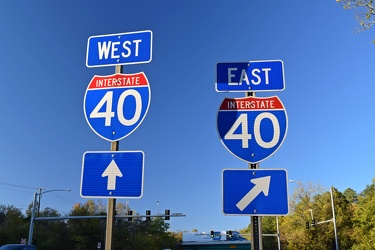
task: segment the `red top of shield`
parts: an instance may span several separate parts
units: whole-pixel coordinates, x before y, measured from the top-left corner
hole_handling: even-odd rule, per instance
[[[280,100],[277,96],[272,96],[274,97],[255,97],[233,98],[225,98],[222,103],[219,110],[275,110],[284,109],[283,105]]]
[[[130,74],[116,74],[105,76],[101,76],[95,75],[90,82],[88,89],[93,89],[114,88],[121,88],[142,86],[146,86],[148,85],[148,81],[144,73],[142,72],[138,72],[140,73]]]

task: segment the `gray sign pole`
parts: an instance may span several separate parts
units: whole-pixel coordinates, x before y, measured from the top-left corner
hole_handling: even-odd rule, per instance
[[[116,199],[114,198],[109,198],[108,200],[107,211],[106,232],[105,250],[112,250],[113,233],[114,223],[115,225],[116,205]],[[118,151],[119,149],[119,141],[113,141],[115,142],[111,142],[111,151]],[[115,73],[118,74],[118,73],[122,73],[122,65],[117,65],[115,69]]]
[[[252,216],[250,217],[251,223],[251,242],[252,242],[251,246],[251,250],[263,250],[262,233],[262,217],[260,216]],[[249,163],[249,168],[252,169],[258,169],[259,167],[259,163],[257,163],[253,164]]]
[[[262,222],[261,224],[262,217],[258,216],[250,216],[251,230],[251,250],[263,250],[262,233]],[[259,163],[249,163],[248,166],[249,169],[258,169],[259,167]],[[255,92],[248,92],[247,91],[246,96],[255,96]]]

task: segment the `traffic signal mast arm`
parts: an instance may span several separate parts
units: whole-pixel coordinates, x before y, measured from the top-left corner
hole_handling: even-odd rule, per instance
[[[315,222],[315,220],[312,220],[312,221],[311,225],[307,220],[306,225],[306,229],[310,229],[310,224],[311,226],[315,226],[317,225],[326,223],[333,222],[333,219],[328,219],[330,220],[327,220],[319,222]]]
[[[320,221],[322,222],[317,222],[316,225],[330,222],[333,222],[333,219],[328,219],[330,220]]]
[[[103,219],[107,218],[107,215],[97,215],[93,216],[70,216],[50,217],[37,217],[36,216],[35,221],[50,220],[57,220],[76,219]],[[144,218],[159,217],[166,217],[166,215],[164,214],[150,215],[152,214],[140,215],[133,215],[126,214],[128,215],[116,215],[115,218],[141,218],[146,217]],[[171,217],[184,217],[187,215],[180,213],[171,213],[171,214],[167,216]]]

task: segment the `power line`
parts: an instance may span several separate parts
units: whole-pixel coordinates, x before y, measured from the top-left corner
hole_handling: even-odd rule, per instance
[[[16,187],[28,189],[34,189],[34,190],[39,188],[26,186],[21,185],[8,183],[0,181],[0,184],[3,184]]]
[[[31,193],[36,191],[35,190],[40,190],[41,188],[32,187],[28,186],[21,185],[9,183],[1,181],[0,180],[0,189],[4,189],[9,190],[26,193]],[[52,199],[58,202],[70,205],[73,205],[77,202],[73,200],[56,194],[52,195],[49,195],[49,193],[46,194],[42,194],[45,195],[46,195],[50,198],[48,199]],[[45,204],[51,204],[51,202],[47,202],[49,201],[47,199],[44,204],[44,201],[43,207],[47,207],[49,205],[44,205]],[[21,190],[19,189],[28,189],[29,191]],[[5,187],[1,186],[1,185],[5,185]],[[30,190],[34,190],[34,191],[30,192]],[[45,189],[43,188],[42,188],[43,190]]]

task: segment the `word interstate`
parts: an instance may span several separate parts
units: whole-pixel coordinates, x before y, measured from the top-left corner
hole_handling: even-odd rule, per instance
[[[276,108],[274,100],[258,100],[254,101],[242,100],[232,100],[227,102],[227,108],[228,110],[233,109],[274,109]]]
[[[132,76],[130,77],[119,77],[107,78],[103,78],[95,79],[95,86],[98,87],[108,87],[121,86],[125,86],[140,85],[140,77],[138,76]]]

